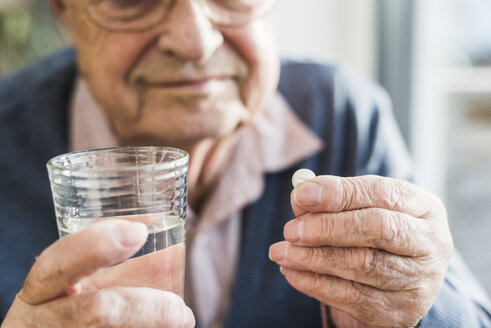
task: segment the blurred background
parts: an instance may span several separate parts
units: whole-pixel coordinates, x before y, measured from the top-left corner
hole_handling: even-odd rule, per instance
[[[491,2],[487,0],[323,0],[279,0],[274,16],[277,29],[279,47],[282,55],[302,59],[311,59],[344,65],[378,81],[389,91],[394,103],[394,112],[414,160],[418,184],[440,196],[446,203],[455,244],[487,290],[491,295],[491,257],[488,251],[491,247],[491,22]],[[66,46],[69,42],[43,0],[0,0],[0,77],[26,64]]]

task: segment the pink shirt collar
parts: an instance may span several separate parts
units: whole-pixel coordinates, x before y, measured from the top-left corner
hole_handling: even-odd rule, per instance
[[[230,162],[202,210],[200,219],[195,233],[205,233],[214,226],[256,200],[262,193],[264,186],[264,174],[278,172],[288,168],[319,151],[322,147],[322,141],[307,128],[296,116],[285,100],[279,93],[275,93],[268,103],[251,124],[243,126],[237,133],[239,133],[237,144],[230,156]]]

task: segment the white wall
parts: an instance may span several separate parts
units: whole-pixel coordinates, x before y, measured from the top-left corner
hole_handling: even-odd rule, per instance
[[[337,62],[348,65],[373,78],[376,72],[376,47],[375,0],[278,0],[274,15],[276,25],[278,45],[282,55],[297,58],[310,58],[322,61]]]
[[[376,0],[279,0],[274,15],[277,31],[278,46],[283,55],[296,58],[311,58],[323,61],[336,62],[348,65],[373,78],[376,78],[377,42],[377,29]],[[446,126],[443,104],[436,91],[440,57],[438,39],[438,17],[445,5],[445,0],[414,0],[416,4],[415,21],[413,35],[414,39],[412,88],[413,92],[409,114],[410,138],[419,184],[444,198],[445,163],[446,157],[444,144],[446,135],[444,130]],[[392,54],[396,56],[399,49],[393,49]]]
[[[411,143],[417,171],[418,183],[426,189],[445,199],[445,187],[447,152],[446,154],[447,124],[446,105],[441,93],[442,77],[441,73],[444,63],[444,58],[441,32],[442,24],[442,14],[447,4],[445,0],[416,0],[416,6],[413,56],[414,60],[413,79],[413,91],[411,109]]]

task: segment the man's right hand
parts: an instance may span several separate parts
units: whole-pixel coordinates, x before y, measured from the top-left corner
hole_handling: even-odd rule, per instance
[[[120,220],[107,220],[92,225],[83,231],[60,239],[48,248],[40,255],[30,271],[22,289],[18,294],[0,328],[35,327],[166,327],[194,327],[195,321],[192,311],[187,307],[182,299],[174,293],[155,288],[162,287],[162,276],[169,270],[180,270],[180,268],[169,268],[142,270],[142,266],[130,262],[139,260],[139,258],[111,267],[134,255],[145,242],[148,234],[145,224]],[[133,269],[138,273],[129,279],[129,271]],[[184,252],[184,247],[176,247],[173,252]],[[119,276],[118,271],[126,273]]]

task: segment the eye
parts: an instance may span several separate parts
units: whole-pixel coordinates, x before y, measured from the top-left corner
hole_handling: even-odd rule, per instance
[[[103,18],[106,20],[123,21],[130,21],[141,18],[155,10],[164,3],[160,0],[89,0],[89,7],[92,13],[98,17]]]

